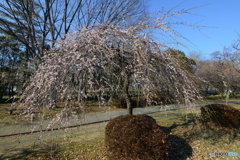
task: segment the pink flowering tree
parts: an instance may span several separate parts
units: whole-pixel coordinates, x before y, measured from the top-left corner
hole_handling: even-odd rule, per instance
[[[132,108],[129,90],[136,88],[142,91],[142,94],[146,96],[157,94],[162,88],[162,86],[171,90],[175,97],[184,97],[185,101],[189,102],[198,95],[197,89],[191,79],[185,71],[181,69],[179,61],[166,52],[164,52],[165,45],[154,41],[151,37],[146,34],[137,32],[137,28],[128,28],[124,29],[119,26],[100,25],[87,28],[82,28],[78,31],[67,35],[65,40],[59,42],[59,46],[48,51],[43,60],[44,61],[36,72],[32,77],[23,92],[20,100],[23,105],[30,107],[42,107],[51,108],[53,102],[63,100],[67,101],[76,99],[77,96],[79,102],[88,96],[89,91],[102,91],[103,95],[107,89],[112,94],[116,89],[123,94],[127,104],[128,114],[132,114]]]
[[[59,101],[66,101],[66,106],[61,113],[60,117],[67,114],[72,115],[70,101],[77,101],[80,108],[82,106],[82,101],[87,98],[92,91],[99,91],[99,99],[102,100],[104,94],[114,95],[116,91],[123,96],[127,104],[127,110],[128,114],[134,113],[129,90],[140,90],[142,95],[147,97],[156,95],[163,91],[168,90],[176,99],[181,98],[187,103],[191,103],[194,99],[199,98],[198,90],[189,74],[181,66],[179,60],[166,51],[168,42],[162,43],[155,40],[150,31],[156,31],[164,40],[167,36],[172,43],[178,43],[177,38],[184,38],[181,34],[174,30],[171,26],[176,24],[189,26],[199,29],[201,27],[181,22],[171,22],[167,20],[170,17],[176,16],[188,13],[192,9],[188,9],[177,12],[170,11],[155,20],[143,20],[133,27],[110,24],[106,25],[102,24],[79,28],[77,31],[66,34],[65,39],[58,42],[58,46],[47,51],[40,64],[37,70],[25,86],[21,94],[20,105],[26,107],[29,112],[35,109],[52,108],[54,104]]]

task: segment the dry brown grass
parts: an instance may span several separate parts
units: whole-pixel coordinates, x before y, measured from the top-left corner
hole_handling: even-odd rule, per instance
[[[215,160],[219,159],[232,160],[236,160],[240,159],[240,133],[235,132],[227,129],[221,128],[217,128],[213,126],[206,127],[201,125],[198,121],[193,121],[193,116],[194,115],[190,114],[187,117],[181,113],[165,116],[165,114],[152,114],[151,116],[156,116],[155,118],[158,124],[165,127],[162,128],[169,133],[171,145],[169,156],[170,159],[174,160],[178,159],[179,160]],[[32,145],[24,149],[18,150],[9,150],[8,155],[0,155],[0,159],[34,159],[48,159],[52,160],[61,159],[63,160],[68,159],[91,160],[101,160],[107,159],[106,152],[104,145],[104,130],[97,130],[99,131],[89,132],[85,133],[56,139],[39,144]],[[238,152],[238,157],[228,157],[224,156],[210,157],[209,153],[213,151],[216,152]],[[233,105],[237,108],[239,108],[239,105]]]

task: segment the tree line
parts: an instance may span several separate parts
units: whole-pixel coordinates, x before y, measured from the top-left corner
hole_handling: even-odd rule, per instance
[[[205,93],[216,94],[221,94],[222,96],[225,94],[229,94],[231,93],[236,96],[234,93],[239,93],[240,89],[240,85],[239,80],[240,76],[239,55],[239,51],[237,50],[232,46],[228,47],[224,47],[223,51],[219,51],[213,52],[210,56],[208,60],[206,60],[196,59],[197,65],[196,63],[195,75],[204,80],[199,83],[203,92]]]
[[[68,32],[73,31],[80,27],[86,27],[97,24],[119,24],[124,23],[124,25],[129,26],[133,25],[138,21],[145,18],[145,15],[147,11],[143,0],[122,0],[118,1],[112,0],[4,0],[0,2],[0,51],[1,49],[0,58],[1,62],[0,67],[1,72],[0,99],[6,91],[10,93],[10,97],[16,91],[21,90],[22,86],[29,78],[33,71],[37,69],[42,60],[44,53],[44,51],[55,47],[58,40],[63,40]]]
[[[0,99],[6,91],[12,95],[21,90],[21,102],[26,103],[30,106],[49,107],[51,103],[60,99],[68,101],[77,97],[78,102],[87,97],[89,90],[102,90],[100,100],[106,89],[111,97],[120,94],[125,98],[130,114],[132,113],[130,90],[140,90],[141,94],[147,97],[160,94],[164,92],[170,94],[177,99],[182,99],[185,103],[189,103],[200,96],[198,89],[207,90],[211,87],[217,89],[220,93],[238,90],[239,61],[238,50],[238,43],[234,44],[233,50],[226,50],[222,53],[218,52],[212,53],[212,60],[203,60],[187,57],[185,53],[173,48],[168,44],[182,44],[176,37],[186,39],[182,34],[175,31],[173,25],[182,25],[199,29],[203,28],[186,22],[168,20],[174,17],[191,13],[194,9],[202,7],[194,7],[177,11],[178,5],[168,10],[163,9],[155,13],[149,14],[146,1],[142,0],[72,0],[5,0],[0,3],[0,63],[1,78],[0,83]],[[156,40],[155,36],[159,36],[161,40]]]

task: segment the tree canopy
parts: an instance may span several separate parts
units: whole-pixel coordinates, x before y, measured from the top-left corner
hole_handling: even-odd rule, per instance
[[[135,25],[137,21],[139,21],[145,17],[146,7],[143,0],[68,0],[2,0],[0,3],[0,33],[4,33],[12,36],[22,44],[27,51],[26,53],[28,57],[34,59],[36,67],[40,62],[47,44],[54,48],[57,41],[65,38],[65,34],[72,31],[77,27],[89,26],[97,24],[116,24]]]
[[[138,19],[132,23],[123,17],[121,12],[114,17],[120,21],[102,21],[102,23],[95,17],[89,17],[92,23],[84,23],[77,28],[77,31],[69,32],[61,32],[64,30],[54,30],[54,33],[63,33],[60,39],[54,39],[55,46],[44,52],[44,56],[41,57],[41,62],[36,71],[25,85],[23,90],[20,94],[21,98],[18,104],[23,107],[27,107],[29,112],[32,112],[34,108],[51,108],[55,102],[62,101],[66,101],[66,108],[62,111],[67,111],[73,107],[69,101],[78,101],[79,108],[83,105],[81,101],[93,92],[98,94],[100,100],[104,100],[104,94],[107,93],[110,97],[116,93],[124,97],[127,105],[129,115],[133,113],[131,99],[130,90],[139,90],[142,96],[146,97],[148,102],[148,97],[156,95],[163,92],[167,92],[172,95],[175,99],[179,99],[188,104],[199,97],[197,88],[189,75],[187,70],[182,65],[184,61],[166,51],[169,44],[179,44],[178,38],[187,39],[181,34],[175,30],[172,25],[183,25],[199,29],[203,27],[190,24],[186,22],[168,20],[172,17],[187,14],[198,7],[176,11],[177,6],[167,11],[162,10],[154,14],[141,17],[139,11],[128,18],[132,19],[136,16]],[[120,10],[109,7],[115,11],[104,14],[105,10],[99,10],[97,17],[101,15],[109,16]],[[135,5],[131,5],[133,1],[128,1],[126,13],[132,7],[134,12],[138,11]],[[61,116],[67,116],[61,112],[57,119],[61,119]],[[122,1],[118,1],[122,8],[125,3]],[[153,33],[154,32],[161,38],[157,40]],[[70,1],[65,0],[66,4],[71,4]],[[65,20],[62,25],[69,24]],[[47,30],[50,34],[51,27]],[[88,22],[81,18],[82,22]],[[118,7],[118,3],[113,5]],[[166,39],[161,42],[160,39]],[[133,2],[141,2],[137,0]],[[116,1],[108,1],[113,3]],[[66,113],[74,113],[70,111]]]
[[[164,45],[155,41],[150,37],[143,33],[136,32],[137,28],[133,27],[124,29],[119,26],[111,25],[99,25],[86,28],[82,28],[78,31],[67,35],[65,40],[59,42],[57,49],[50,49],[44,58],[44,62],[39,67],[39,68],[33,76],[29,84],[25,89],[22,95],[21,100],[30,106],[50,107],[51,101],[63,99],[74,99],[78,94],[83,98],[87,96],[90,90],[102,90],[103,92],[107,89],[111,91],[117,90],[124,95],[130,114],[132,107],[130,101],[129,89],[140,89],[145,96],[154,95],[163,90],[167,89],[177,98],[181,97],[187,103],[199,96],[197,89],[185,70],[180,67],[179,59],[173,57],[168,52],[164,52]]]

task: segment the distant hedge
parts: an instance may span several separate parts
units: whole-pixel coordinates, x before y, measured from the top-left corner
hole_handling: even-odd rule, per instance
[[[157,105],[170,104],[174,103],[173,98],[169,96],[164,95],[160,95],[158,96],[153,96],[149,97],[150,106],[151,105]],[[138,97],[131,97],[131,101],[132,105],[133,108],[137,108],[146,107],[147,105],[147,100],[145,96],[142,96]],[[109,105],[113,107],[120,108],[127,108],[127,105],[125,99],[122,97],[118,97],[120,98],[111,98],[109,101]]]

